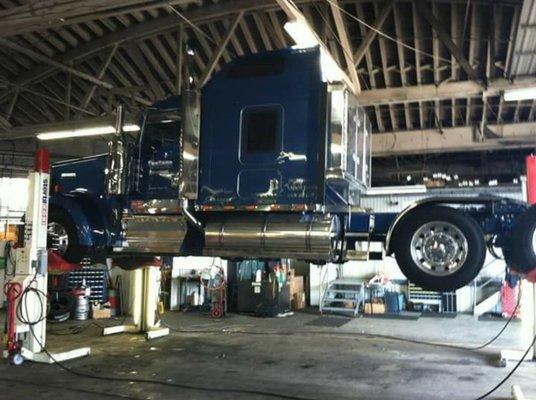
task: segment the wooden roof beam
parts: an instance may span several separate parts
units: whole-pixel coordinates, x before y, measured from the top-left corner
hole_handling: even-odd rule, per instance
[[[441,41],[456,59],[467,74],[470,79],[479,80],[478,72],[472,67],[459,46],[454,43],[441,22],[433,13],[424,0],[414,0],[418,10],[434,30]]]
[[[357,94],[361,91],[361,87],[358,76],[356,64],[353,55],[352,47],[350,41],[346,24],[339,4],[337,0],[327,0],[330,4],[332,14],[334,19],[337,32],[342,49],[348,72],[356,93]]]
[[[502,91],[522,88],[536,85],[536,77],[520,78],[513,82],[503,78],[491,80],[486,87],[479,83],[474,81],[446,82],[439,85],[432,84],[392,88],[379,89],[362,91],[359,98],[359,103],[364,106],[395,104],[409,102],[430,101],[483,96],[488,97],[501,95]]]
[[[380,157],[402,155],[413,155],[454,152],[475,151],[500,150],[511,148],[529,148],[534,147],[534,136],[536,132],[536,122],[526,122],[524,123],[514,123],[490,125],[486,126],[495,134],[495,139],[485,139],[481,141],[474,141],[475,126],[448,127],[443,129],[443,133],[439,134],[437,129],[398,131],[372,134],[372,157]]]
[[[365,55],[367,50],[372,42],[377,36],[377,30],[381,29],[389,13],[392,9],[395,2],[391,1],[387,1],[382,8],[372,24],[373,29],[369,29],[365,36],[362,40],[357,50],[355,51],[353,56],[355,65],[357,67]]]
[[[236,29],[238,25],[242,19],[244,12],[239,12],[235,17],[217,48],[213,53],[203,74],[200,78],[200,86],[204,86],[208,81],[210,77],[222,55]]]
[[[70,66],[57,61],[46,56],[44,56],[28,48],[19,45],[11,41],[1,38],[0,39],[0,45],[10,48],[33,59],[42,63],[50,65],[52,67],[71,73],[79,78],[86,80],[96,85],[104,88],[110,90],[114,88],[114,85],[90,75]],[[143,98],[136,96],[135,99],[138,102],[147,105],[151,103]]]

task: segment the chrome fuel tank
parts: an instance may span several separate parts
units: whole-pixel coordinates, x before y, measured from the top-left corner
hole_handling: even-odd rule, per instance
[[[136,215],[123,218],[122,222],[124,230],[124,239],[122,253],[144,253],[161,255],[164,254],[179,254],[187,231],[187,225],[185,220],[182,216],[166,215]]]
[[[293,258],[322,261],[330,261],[334,259],[334,243],[340,234],[340,224],[338,218],[326,216],[293,214],[269,214],[265,215],[244,215],[216,216],[208,220],[205,230],[205,242],[204,255],[239,258]]]

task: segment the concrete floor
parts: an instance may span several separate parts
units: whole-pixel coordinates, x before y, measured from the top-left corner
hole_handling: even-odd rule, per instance
[[[175,328],[169,336],[148,342],[140,335],[126,334],[102,338],[100,328],[92,324],[77,335],[61,335],[67,326],[81,324],[73,321],[50,327],[48,347],[51,352],[90,345],[92,349],[91,357],[67,362],[68,367],[84,373],[127,379],[123,382],[105,381],[76,376],[55,366],[26,363],[20,367],[13,367],[4,362],[0,363],[0,399],[103,399],[114,398],[137,399],[264,399],[285,397],[233,392],[243,390],[269,392],[304,399],[474,399],[486,392],[506,375],[509,369],[495,366],[500,347],[521,348],[525,339],[521,331],[522,323],[514,323],[493,347],[477,352],[453,349],[364,336],[363,332],[394,335],[415,339],[464,344],[480,344],[492,337],[502,326],[503,322],[479,322],[468,316],[459,316],[454,319],[422,318],[412,321],[360,318],[352,320],[340,327],[322,327],[306,325],[320,316],[310,313],[300,313],[288,318],[263,319],[234,315],[218,321],[199,314],[167,313],[163,318],[169,326]],[[508,383],[489,399],[509,399],[511,384],[520,384],[528,399],[536,399],[536,364],[526,362]],[[129,382],[128,379],[147,379],[196,386],[205,390]],[[121,321],[98,322],[115,325]]]

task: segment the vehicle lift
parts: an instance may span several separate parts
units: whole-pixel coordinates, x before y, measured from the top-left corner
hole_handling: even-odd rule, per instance
[[[53,363],[90,355],[90,348],[86,347],[58,353],[51,353],[45,349],[46,338],[47,292],[48,266],[47,237],[49,199],[50,173],[49,152],[44,149],[40,149],[36,152],[35,163],[35,170],[29,173],[28,202],[25,218],[24,233],[24,242],[22,247],[12,248],[15,262],[14,276],[6,282],[3,289],[8,301],[8,332],[7,348],[3,353],[4,358],[8,358],[13,365],[21,365],[25,360],[42,363]]]
[[[161,275],[160,270],[162,263],[161,258],[155,257],[154,261],[149,265],[134,270],[130,272],[130,306],[133,322],[132,324],[126,324],[104,328],[103,331],[103,336],[121,333],[144,333],[147,340],[155,339],[169,334],[169,328],[161,326],[157,308]]]

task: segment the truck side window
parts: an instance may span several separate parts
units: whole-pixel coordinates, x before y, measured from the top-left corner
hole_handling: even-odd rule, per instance
[[[276,150],[278,125],[279,116],[276,110],[258,110],[247,113],[245,124],[246,138],[246,151],[249,153],[264,152],[272,152]]]
[[[144,139],[143,144],[146,148],[159,149],[163,147],[174,145],[179,141],[180,123],[179,121],[164,121],[166,122],[152,123],[147,124],[144,134]]]
[[[278,105],[269,106],[251,107],[244,109],[242,113],[241,146],[241,159],[244,161],[268,161],[268,159],[275,159],[281,150],[282,114],[282,108]]]

